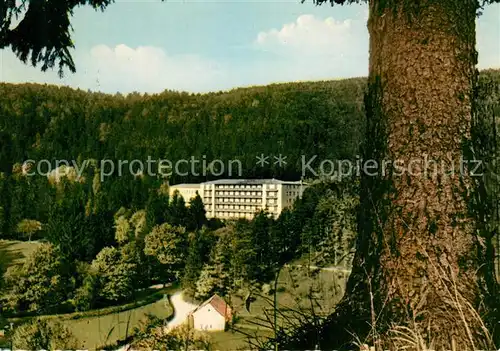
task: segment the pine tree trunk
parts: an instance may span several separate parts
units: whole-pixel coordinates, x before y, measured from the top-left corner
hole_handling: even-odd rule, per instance
[[[471,128],[474,111],[474,92],[476,81],[475,21],[477,5],[475,0],[410,0],[404,1],[370,0],[370,17],[368,23],[370,38],[369,88],[366,101],[368,124],[367,142],[364,161],[371,159],[378,162],[378,176],[363,174],[357,251],[345,296],[320,336],[323,350],[336,348],[353,340],[352,334],[382,341],[383,349],[401,349],[409,344],[397,344],[390,330],[397,325],[410,327],[430,348],[464,350],[482,349],[488,341],[480,322],[475,314],[485,291],[489,288],[485,282],[491,280],[490,264],[484,264],[484,248],[477,233],[478,224],[470,208],[476,180],[464,160],[472,160]],[[407,329],[405,334],[416,340]]]

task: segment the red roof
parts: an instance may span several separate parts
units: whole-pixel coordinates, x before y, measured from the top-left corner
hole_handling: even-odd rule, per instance
[[[207,305],[211,305],[220,315],[225,317],[226,320],[230,320],[232,317],[232,311],[231,307],[227,304],[223,298],[216,294],[215,293],[212,297],[204,302],[194,310],[191,312],[194,313],[198,310]]]

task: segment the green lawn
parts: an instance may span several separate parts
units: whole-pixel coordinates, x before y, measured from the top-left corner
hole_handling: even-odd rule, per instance
[[[153,298],[158,296],[158,300],[154,302],[140,306],[141,302],[138,300],[139,307],[134,308],[134,306],[129,304],[121,306],[115,306],[97,310],[58,315],[47,315],[38,317],[44,319],[57,321],[68,327],[79,343],[77,348],[85,350],[93,350],[100,349],[106,346],[114,345],[132,335],[135,328],[140,326],[141,321],[145,320],[147,315],[151,314],[163,319],[170,317],[173,313],[172,308],[168,302],[160,297],[165,293],[170,294],[178,288],[174,286],[158,290],[149,291],[152,295],[143,298]],[[28,320],[33,317],[27,317],[18,319],[10,319],[10,321],[19,320]],[[121,312],[112,312],[117,309],[121,309]]]
[[[252,329],[246,329],[239,326],[238,331],[214,332],[208,334],[213,345],[215,350],[225,351],[246,350],[252,349],[255,347],[252,347],[248,340],[248,336],[249,334],[251,339],[257,338],[266,339],[272,337],[273,333],[269,330],[261,330],[257,331]]]
[[[69,314],[57,316],[44,316],[44,318],[53,318],[58,320],[69,327],[77,339],[79,340],[81,349],[95,349],[99,347],[115,343],[124,339],[132,333],[135,327],[139,326],[141,320],[145,318],[147,314],[153,314],[161,318],[168,318],[173,312],[171,307],[162,300],[160,300],[144,306],[117,313],[108,313],[102,316],[83,317],[76,319],[71,318],[77,314]],[[41,243],[36,241],[30,242],[26,242],[6,240],[0,240],[0,277],[4,274],[8,267],[17,264],[21,264]],[[153,292],[157,294],[163,290]],[[172,292],[168,289],[164,291]],[[5,340],[0,339],[0,343]]]
[[[290,310],[301,310],[305,313],[311,313],[313,307],[316,314],[329,314],[342,296],[346,278],[333,271],[320,270],[315,273],[304,267],[292,267],[305,262],[297,261],[290,267],[285,267],[281,270],[278,282],[278,305],[279,311]],[[172,309],[163,299],[151,304],[121,312],[111,313],[101,316],[95,316],[73,319],[68,315],[54,317],[69,327],[80,343],[79,348],[91,350],[110,345],[125,339],[133,333],[135,327],[138,327],[147,314],[153,314],[161,318],[167,318],[173,313]],[[223,350],[248,349],[248,343],[246,334],[261,338],[266,338],[273,335],[271,325],[263,320],[267,314],[272,320],[273,295],[261,293],[250,306],[250,313],[246,310],[242,296],[233,295],[231,303],[238,317],[235,329],[244,333],[232,331],[209,333],[216,349]],[[36,242],[21,242],[0,240],[0,272],[4,272],[10,265],[21,263],[40,243]],[[286,325],[285,318],[278,313],[278,325]],[[310,296],[314,297],[312,306]],[[311,287],[314,291],[311,296]]]
[[[308,272],[307,268],[286,267],[281,270],[278,285],[277,301],[279,310],[294,310],[306,313],[313,312],[322,315],[326,315],[332,312],[335,306],[340,300],[343,294],[346,281],[345,276],[340,275],[336,272],[323,270],[315,272],[311,271]],[[234,297],[233,305],[238,315],[244,320],[251,320],[265,315],[265,311],[271,312],[273,305],[273,294],[267,294],[261,293],[251,305],[249,313],[244,306],[244,301],[239,297]]]
[[[0,275],[3,275],[7,269],[9,267],[16,264],[21,264],[35,249],[41,245],[41,243],[36,241],[28,242],[5,240],[0,240]]]
[[[307,315],[311,315],[314,308],[314,314],[325,315],[330,314],[343,295],[346,278],[337,272],[325,270],[321,270],[314,273],[306,268],[286,267],[281,270],[278,282],[278,308],[277,319],[278,325],[286,327],[290,323],[286,319],[296,321],[297,312],[283,312],[287,310],[299,311]],[[245,333],[254,339],[264,340],[275,335],[271,325],[266,319],[273,320],[273,294],[267,294],[261,293],[250,306],[250,313],[246,310],[243,299],[239,296],[233,296],[231,303],[238,317],[237,323],[232,328],[238,331],[219,332],[209,333],[216,350],[226,351],[240,349],[249,349],[248,338]],[[311,287],[314,292],[310,293]]]
[[[42,243],[34,241],[30,242],[26,242],[9,240],[0,240],[0,285],[3,279],[3,275],[7,269],[11,266],[18,264],[22,264],[25,259]],[[4,347],[9,345],[5,338],[0,337],[0,347]]]
[[[72,332],[80,343],[78,348],[92,350],[109,345],[113,344],[125,339],[133,333],[135,327],[139,327],[141,321],[145,318],[147,314],[152,314],[162,318],[168,318],[173,312],[169,304],[162,300],[154,303],[124,312],[110,314],[99,317],[91,317],[74,320],[68,319],[62,321]]]
[[[77,312],[68,314],[54,315],[46,315],[38,317],[44,319],[57,321],[68,327],[77,340],[79,349],[90,350],[100,349],[106,346],[115,345],[119,342],[125,340],[134,333],[134,329],[140,326],[142,321],[146,319],[147,315],[151,314],[163,319],[170,317],[173,313],[173,309],[167,300],[162,299],[163,294],[167,293],[170,294],[178,288],[176,286],[153,291],[149,290],[151,295],[143,297],[150,299],[159,297],[157,301],[149,303],[145,301],[137,301],[138,307],[134,308],[132,304],[110,307],[99,310],[93,310],[85,312]],[[23,320],[27,321],[33,317],[25,317],[17,319],[9,319],[9,321],[19,321]]]

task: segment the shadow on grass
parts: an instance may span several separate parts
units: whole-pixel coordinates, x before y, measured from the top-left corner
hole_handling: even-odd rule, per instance
[[[23,252],[18,246],[15,242],[0,240],[0,286],[4,285],[3,284],[3,277],[8,268],[9,267],[14,264],[26,258]]]

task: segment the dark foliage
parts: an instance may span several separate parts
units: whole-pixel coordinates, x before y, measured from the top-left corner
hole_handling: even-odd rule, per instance
[[[0,48],[11,47],[12,51],[25,63],[29,60],[34,67],[41,62],[42,72],[58,64],[61,76],[65,67],[72,72],[77,71],[69,50],[75,47],[70,37],[71,28],[70,19],[75,7],[89,5],[96,9],[104,10],[114,0],[58,0],[40,1],[36,0],[26,1],[5,0],[0,3]],[[11,25],[18,17],[23,19],[12,29]]]

